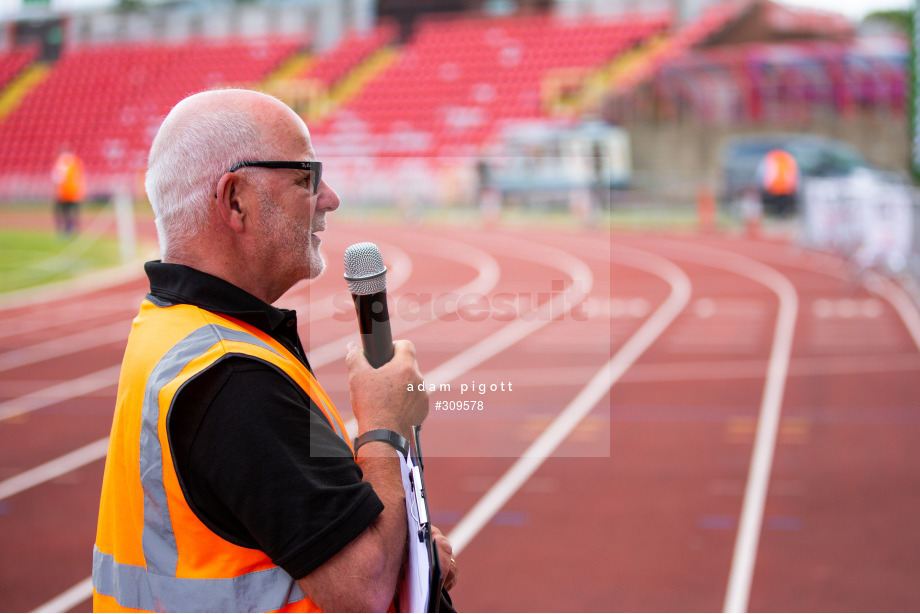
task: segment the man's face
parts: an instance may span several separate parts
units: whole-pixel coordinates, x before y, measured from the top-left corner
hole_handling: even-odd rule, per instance
[[[275,258],[284,269],[297,279],[312,279],[320,275],[326,266],[319,249],[320,239],[312,234],[324,228],[323,214],[315,215],[315,197],[305,196],[298,198],[292,196],[278,195],[278,191],[269,188],[257,190],[259,199],[261,224],[263,238],[261,242],[268,257]],[[296,192],[300,190],[299,186],[288,187],[282,191]],[[297,171],[286,171],[292,173]]]
[[[302,279],[312,279],[321,274],[326,266],[319,248],[322,240],[315,234],[325,229],[325,213],[338,207],[338,196],[323,181],[314,193],[311,172],[289,169],[260,169],[258,188],[260,225],[263,234],[260,243],[263,247],[265,257],[276,260],[278,273],[290,277],[291,285]],[[294,161],[316,160],[305,126],[296,121],[291,124],[299,124],[296,129],[285,130],[277,139],[279,147],[279,159]]]

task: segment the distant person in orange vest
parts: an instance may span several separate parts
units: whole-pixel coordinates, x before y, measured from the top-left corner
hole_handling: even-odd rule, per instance
[[[799,174],[798,165],[794,157],[786,151],[779,149],[773,149],[766,154],[758,170],[758,178],[764,212],[773,212],[781,216],[791,215],[796,209],[796,202],[799,185]]]
[[[52,178],[55,188],[55,226],[59,233],[66,236],[73,234],[77,230],[79,208],[80,202],[84,199],[86,190],[85,172],[82,160],[65,146],[55,161],[52,173]]]

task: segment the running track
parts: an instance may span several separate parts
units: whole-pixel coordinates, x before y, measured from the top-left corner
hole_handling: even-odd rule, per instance
[[[413,339],[427,382],[452,388],[432,393],[432,411],[422,434],[433,519],[454,541],[462,574],[454,599],[461,611],[909,611],[920,610],[920,445],[920,315],[898,287],[880,278],[854,289],[841,262],[778,242],[733,238],[471,228],[358,227],[331,220],[323,241],[329,269],[321,279],[294,288],[278,305],[298,308],[302,335],[317,373],[343,414],[349,414],[342,356],[356,326],[342,280],[341,253],[354,241],[378,242],[388,265],[393,336]],[[104,452],[125,336],[147,285],[135,274],[106,285],[0,308],[0,611],[90,611],[88,578]],[[483,410],[435,411],[438,402],[482,402]],[[480,384],[499,388],[479,395]]]

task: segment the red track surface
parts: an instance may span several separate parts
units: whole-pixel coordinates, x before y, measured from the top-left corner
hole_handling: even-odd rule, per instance
[[[431,384],[451,384],[451,392],[432,392],[432,410],[424,432],[427,479],[435,524],[462,541],[456,603],[462,611],[719,611],[725,602],[756,438],[769,387],[779,385],[781,408],[770,460],[761,522],[756,524],[748,606],[753,611],[915,611],[920,609],[920,488],[920,385],[920,337],[912,337],[904,318],[918,317],[914,307],[894,308],[897,291],[886,286],[852,289],[843,263],[780,243],[721,237],[681,237],[461,228],[348,227],[333,220],[324,240],[329,269],[319,280],[296,288],[278,304],[299,307],[301,331],[318,374],[343,414],[349,415],[342,354],[356,328],[341,278],[340,256],[348,244],[365,239],[378,242],[391,269],[390,303],[395,336],[412,338]],[[92,380],[86,376],[118,365],[132,316],[147,286],[141,277],[96,291],[74,291],[62,298],[0,309],[0,462],[0,489],[22,473],[107,436],[116,385],[111,370]],[[88,578],[103,460],[98,459],[0,500],[0,610],[30,612]],[[548,428],[561,439],[545,462],[535,462],[493,509],[480,506],[479,524],[469,524],[468,513]],[[483,401],[483,411],[435,411],[438,402]],[[475,385],[510,383],[513,390],[477,393]],[[77,599],[53,606],[88,612],[90,601]],[[464,317],[456,318],[457,296],[469,297]],[[603,385],[593,397],[584,389],[595,375]],[[567,429],[556,418],[581,408]],[[785,334],[793,340],[789,352],[773,344]],[[512,299],[521,310],[521,320],[510,319]],[[530,312],[556,301],[551,315]],[[36,344],[61,339],[42,354]],[[794,327],[781,324],[791,307]]]

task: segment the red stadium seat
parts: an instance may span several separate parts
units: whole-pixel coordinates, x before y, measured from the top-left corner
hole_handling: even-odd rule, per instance
[[[150,127],[186,94],[224,83],[244,83],[261,81],[286,58],[294,54],[300,46],[300,40],[273,39],[269,41],[243,40],[212,42],[196,41],[180,44],[116,44],[65,49],[47,80],[40,84],[0,126],[0,142],[21,144],[28,153],[12,160],[8,157],[0,158],[0,174],[13,171],[43,175],[47,173],[60,146],[67,142],[83,157],[90,177],[115,173],[135,173],[143,167],[152,137]],[[6,64],[7,55],[0,62],[0,85]]]

